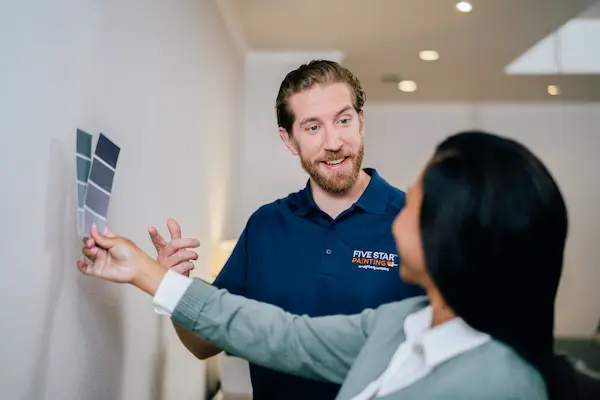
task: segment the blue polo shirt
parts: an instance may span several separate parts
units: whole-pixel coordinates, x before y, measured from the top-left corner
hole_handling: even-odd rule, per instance
[[[371,177],[368,187],[354,205],[334,219],[320,210],[313,200],[309,184],[302,190],[259,208],[249,219],[229,259],[214,283],[218,287],[248,298],[275,305],[293,314],[315,316],[358,313],[367,308],[375,308],[382,304],[397,301],[424,293],[420,288],[401,282],[398,269],[400,262],[390,226],[405,203],[405,193],[388,184],[374,169],[364,169]],[[307,380],[283,374],[254,365],[249,365],[255,400],[294,399],[333,400],[339,389],[338,385]]]

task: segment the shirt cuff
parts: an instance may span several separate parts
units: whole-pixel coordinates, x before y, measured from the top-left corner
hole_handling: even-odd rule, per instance
[[[153,299],[154,310],[158,314],[171,316],[179,302],[192,282],[192,279],[191,279],[171,270],[169,270],[162,280]]]

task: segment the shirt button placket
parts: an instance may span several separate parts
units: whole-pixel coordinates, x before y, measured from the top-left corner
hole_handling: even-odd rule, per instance
[[[323,272],[328,275],[332,273],[335,269],[334,265],[332,265],[334,261],[333,251],[334,247],[334,241],[332,236],[334,235],[334,224],[331,224],[328,228],[325,240],[325,246],[323,262],[324,262],[323,268]]]

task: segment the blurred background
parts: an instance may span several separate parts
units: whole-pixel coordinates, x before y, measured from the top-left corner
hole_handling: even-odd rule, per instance
[[[338,61],[357,75],[367,92],[365,150],[365,166],[375,167],[389,182],[403,189],[412,181],[438,141],[461,129],[480,128],[513,137],[530,147],[550,167],[568,201],[570,232],[556,314],[557,349],[573,354],[590,373],[600,373],[600,263],[600,183],[600,3],[595,0],[473,0],[467,3],[448,0],[53,0],[3,0],[0,9],[0,120],[4,226],[1,243],[0,312],[4,319],[0,333],[0,398],[9,400],[204,399],[215,395],[227,398],[252,398],[246,363],[223,355],[205,362],[194,359],[179,342],[169,320],[155,316],[149,297],[133,288],[85,279],[74,266],[81,247],[76,228],[75,133],[78,128],[97,135],[102,132],[121,146],[109,217],[112,229],[135,240],[145,251],[155,254],[146,229],[154,224],[166,235],[165,219],[172,216],[181,222],[184,236],[198,237],[203,244],[194,275],[210,280],[221,268],[251,213],[259,206],[304,187],[307,177],[279,139],[274,110],[276,93],[286,73],[317,57]]]

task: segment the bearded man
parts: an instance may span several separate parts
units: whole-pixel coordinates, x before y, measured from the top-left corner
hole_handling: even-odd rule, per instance
[[[337,63],[324,60],[315,60],[289,73],[282,82],[276,101],[276,112],[281,139],[293,155],[298,157],[309,178],[305,188],[261,207],[250,217],[229,259],[213,284],[234,294],[275,305],[295,315],[321,316],[359,313],[365,309],[423,294],[423,290],[397,279],[400,262],[391,229],[392,223],[405,203],[405,193],[389,184],[372,168],[363,168],[364,106],[366,97],[359,81],[351,72]],[[287,399],[333,400],[340,386],[286,375],[255,365],[250,365],[254,400]],[[158,259],[164,267],[188,274],[193,265],[190,260],[194,253],[184,248],[187,242],[182,240],[178,223],[172,219],[168,223],[172,239],[169,245],[153,227],[149,233],[159,253]],[[183,343],[197,358],[205,359],[222,351],[175,324],[178,335]]]

